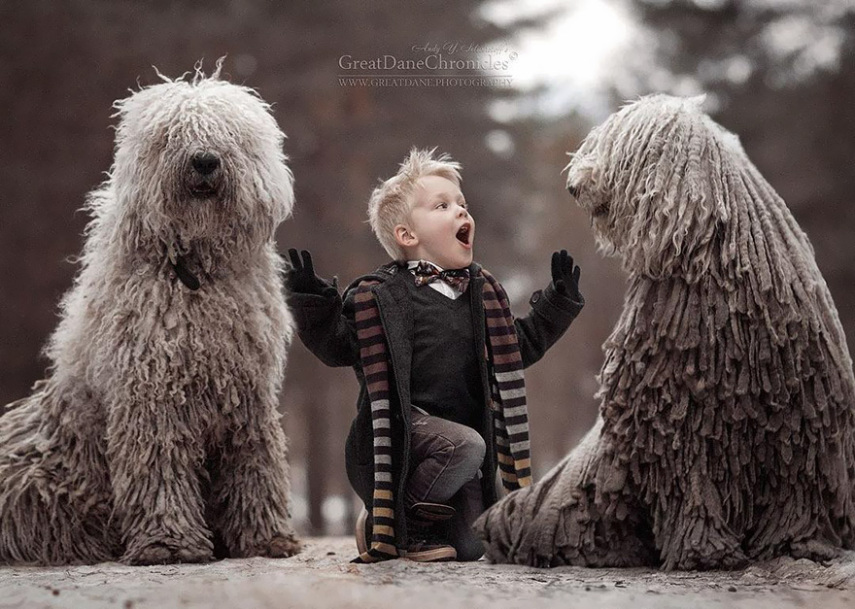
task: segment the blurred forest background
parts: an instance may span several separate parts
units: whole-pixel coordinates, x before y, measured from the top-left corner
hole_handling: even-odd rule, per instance
[[[541,475],[572,447],[595,419],[596,375],[603,359],[600,347],[620,312],[625,280],[617,262],[598,254],[585,217],[565,191],[561,170],[588,130],[626,100],[646,93],[707,94],[707,106],[718,121],[741,136],[750,157],[787,202],[815,245],[818,261],[837,304],[851,346],[855,338],[855,0],[528,0],[466,0],[407,3],[393,0],[286,2],[243,0],[170,1],[92,0],[1,0],[0,5],[0,333],[0,405],[21,397],[45,371],[40,349],[56,323],[58,298],[70,287],[76,268],[68,259],[80,251],[87,217],[77,209],[110,167],[112,154],[111,103],[132,88],[159,81],[152,65],[168,76],[178,76],[204,57],[207,72],[225,54],[224,75],[254,88],[273,105],[296,178],[296,213],[277,233],[279,249],[310,248],[320,275],[338,275],[341,285],[387,261],[365,222],[367,198],[378,179],[392,175],[410,146],[438,146],[463,163],[464,189],[478,224],[476,258],[506,283],[517,315],[525,315],[529,293],[548,284],[551,251],[566,247],[580,263],[587,307],[555,348],[527,373],[536,475]],[[326,369],[296,341],[292,349],[281,406],[291,445],[296,515],[302,533],[349,532],[355,507],[344,473],[343,444],[354,410],[357,388],[351,369]],[[425,57],[424,45],[458,43],[457,57],[476,58],[491,49],[517,54],[522,66],[532,40],[547,51],[537,79],[507,71],[520,86],[342,86],[340,56],[368,59],[388,54],[415,59]],[[617,35],[618,25],[574,22],[595,9],[621,15],[622,44],[606,61],[571,43]],[[584,86],[566,76],[585,71],[598,77]],[[445,76],[473,71],[445,70]]]

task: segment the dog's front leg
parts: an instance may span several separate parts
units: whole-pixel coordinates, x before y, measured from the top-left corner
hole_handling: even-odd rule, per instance
[[[277,417],[275,406],[271,398],[268,405],[254,404],[245,405],[248,416],[231,434],[224,447],[216,472],[212,472],[214,511],[216,515],[213,525],[222,535],[231,557],[265,556],[276,557],[289,557],[300,551],[301,546],[292,527],[289,510],[290,494],[289,470],[287,460],[286,438]]]
[[[686,570],[737,569],[745,566],[747,559],[741,545],[741,533],[732,529],[731,524],[726,521],[721,493],[709,472],[703,466],[704,460],[697,459],[692,466],[684,484],[677,483],[674,488],[654,510],[654,528],[657,545],[660,549],[663,570]]]
[[[122,561],[129,564],[157,564],[177,562],[203,562],[214,558],[210,532],[205,526],[199,476],[203,455],[202,439],[185,424],[187,405],[171,405],[137,399],[121,400],[109,413],[107,435],[107,455],[113,489],[115,510],[125,548]]]

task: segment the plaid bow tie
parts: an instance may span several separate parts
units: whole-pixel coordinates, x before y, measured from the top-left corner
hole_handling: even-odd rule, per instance
[[[421,286],[426,285],[438,280],[444,281],[448,285],[462,293],[466,291],[470,278],[469,269],[455,269],[439,271],[435,266],[424,261],[420,261],[416,267],[411,269],[415,276],[415,282],[416,286]]]

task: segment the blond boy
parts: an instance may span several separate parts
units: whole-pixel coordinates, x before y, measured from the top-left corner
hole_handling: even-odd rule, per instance
[[[530,446],[523,369],[539,360],[566,329],[585,304],[578,287],[580,270],[564,250],[552,255],[552,284],[531,296],[531,312],[523,319],[513,319],[503,287],[472,259],[477,227],[461,190],[460,164],[434,151],[412,149],[397,173],[374,190],[369,202],[369,220],[374,233],[393,261],[354,281],[340,297],[335,286],[315,275],[309,252],[290,250],[291,266],[287,279],[300,338],[315,355],[330,366],[353,366],[360,384],[357,414],[346,443],[346,464],[349,481],[366,506],[356,526],[360,563],[399,557],[422,561],[477,560],[485,551],[470,527],[477,516],[498,499],[495,471],[499,469],[503,485],[510,490],[531,484]]]

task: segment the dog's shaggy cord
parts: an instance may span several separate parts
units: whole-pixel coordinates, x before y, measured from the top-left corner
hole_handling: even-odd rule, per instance
[[[577,564],[593,566],[659,564],[665,569],[728,568],[782,554],[828,559],[840,548],[855,548],[855,384],[851,359],[838,315],[807,238],[783,202],[749,160],[736,139],[700,112],[694,102],[658,96],[644,99],[623,109],[590,134],[568,168],[568,179],[586,210],[607,204],[609,216],[592,220],[602,247],[621,257],[630,278],[621,317],[604,347],[605,361],[600,376],[601,420],[584,442],[538,484],[510,495],[483,516],[478,525],[494,561],[542,565]]]

